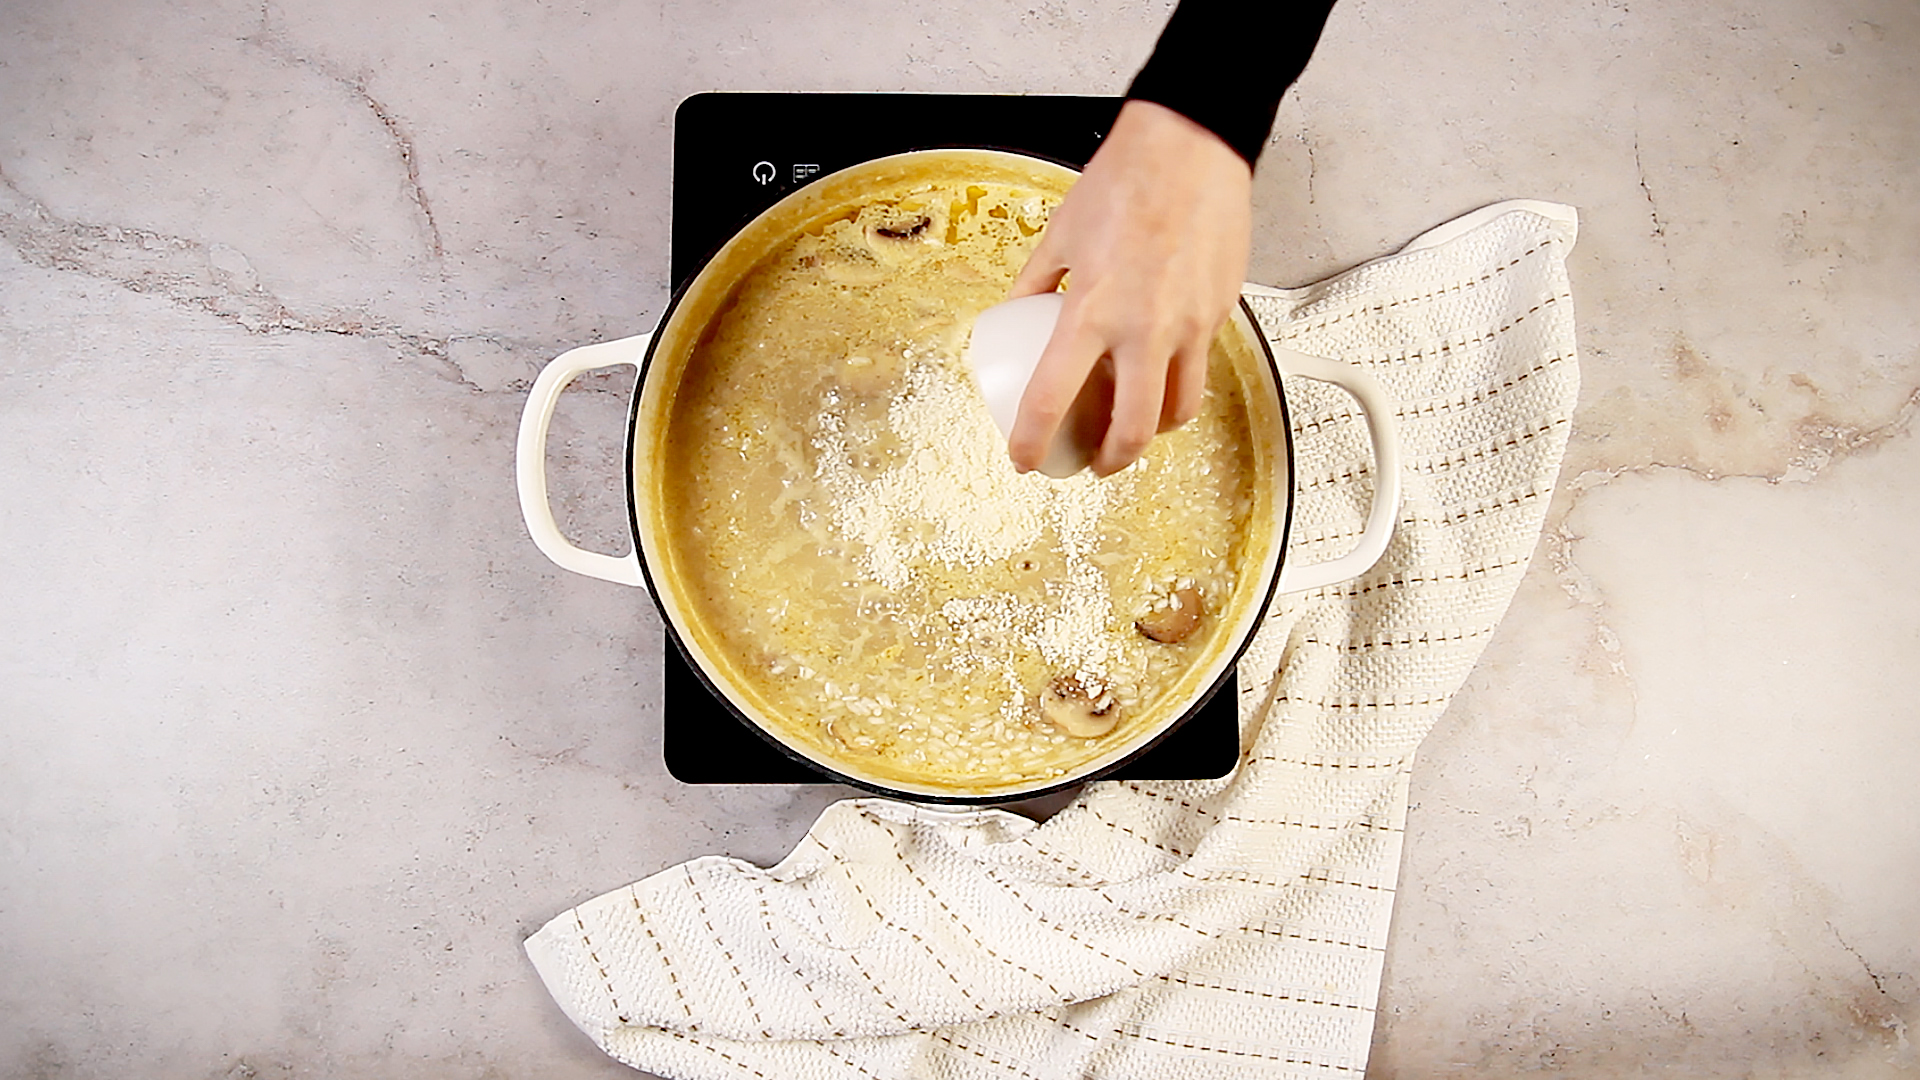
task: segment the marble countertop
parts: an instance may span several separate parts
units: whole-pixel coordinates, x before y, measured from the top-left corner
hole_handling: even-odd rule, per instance
[[[709,88],[1119,93],[1150,46],[1167,6],[976,3],[965,14],[854,0],[818,5],[351,0],[150,5],[123,0],[27,0],[0,24],[0,923],[0,1075],[11,1077],[621,1077],[545,997],[518,941],[563,907],[699,853],[777,859],[840,788],[687,788],[659,761],[661,626],[644,596],[555,570],[525,540],[512,485],[512,437],[528,380],[565,347],[646,330],[666,303],[669,128],[678,99]],[[1583,404],[1545,540],[1498,638],[1422,753],[1370,1077],[1891,1077],[1920,1075],[1920,604],[1908,530],[1920,525],[1920,110],[1920,9],[1905,0],[1630,7],[1615,0],[1554,7],[1341,0],[1315,63],[1285,103],[1256,182],[1255,281],[1298,285],[1385,253],[1427,227],[1503,197],[1566,201],[1584,220],[1572,267],[1583,359]],[[554,429],[554,484],[572,536],[620,551],[625,376],[604,374],[567,393]]]

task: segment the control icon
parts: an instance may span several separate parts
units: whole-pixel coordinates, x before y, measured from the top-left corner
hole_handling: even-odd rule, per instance
[[[792,167],[792,179],[796,184],[820,172],[820,165],[811,163],[795,163]]]
[[[756,182],[764,186],[773,181],[777,174],[777,168],[769,161],[759,161],[752,168],[752,175]]]

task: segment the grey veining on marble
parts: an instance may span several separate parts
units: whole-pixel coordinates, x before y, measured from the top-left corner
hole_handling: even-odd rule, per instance
[[[541,362],[569,346],[645,330],[666,301],[669,126],[678,99],[708,88],[1118,93],[1151,44],[1167,5],[768,3],[521,4],[480,0],[140,4],[126,0],[13,0],[0,24],[0,942],[0,1077],[622,1076],[554,1010],[519,951],[520,937],[566,905],[700,853],[779,858],[837,788],[685,788],[659,764],[659,622],[643,596],[552,569],[524,538],[511,485],[512,439],[524,389]],[[1371,1075],[1381,1079],[1471,1076],[1877,1078],[1920,1075],[1920,575],[1909,552],[1920,521],[1920,109],[1920,8],[1908,1],[1519,5],[1341,0],[1315,63],[1286,102],[1256,183],[1255,280],[1296,285],[1382,254],[1429,226],[1501,197],[1569,201],[1584,219],[1573,266],[1586,390],[1547,536],[1503,630],[1421,757]],[[583,379],[555,423],[554,484],[572,536],[618,551],[624,376]]]

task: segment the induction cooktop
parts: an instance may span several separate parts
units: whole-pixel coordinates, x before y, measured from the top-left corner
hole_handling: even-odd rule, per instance
[[[869,93],[747,93],[702,93],[683,100],[675,115],[671,202],[671,274],[676,295],[710,255],[754,216],[815,177],[886,154],[950,147],[985,147],[1023,152],[1082,168],[1109,129],[1123,100],[1115,97]],[[696,784],[826,783],[827,779],[778,748],[713,693],[670,639],[664,655],[664,757],[669,773],[682,782]],[[1225,776],[1238,758],[1236,674],[1187,722],[1110,776],[1125,779],[1198,779]]]

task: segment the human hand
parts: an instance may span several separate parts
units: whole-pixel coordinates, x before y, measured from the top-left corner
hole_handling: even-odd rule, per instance
[[[1211,339],[1238,300],[1249,256],[1251,225],[1251,167],[1226,142],[1196,123],[1159,104],[1133,99],[1123,106],[1114,127],[1047,225],[1036,250],[1014,282],[1009,299],[1051,291],[1071,271],[1058,324],[1024,393],[1010,442],[1010,457],[1022,472],[1039,466],[1064,416],[1097,365],[1110,364],[1113,384],[1112,418],[1091,467],[1100,476],[1110,475],[1135,461],[1155,434],[1177,427],[1198,413]]]

